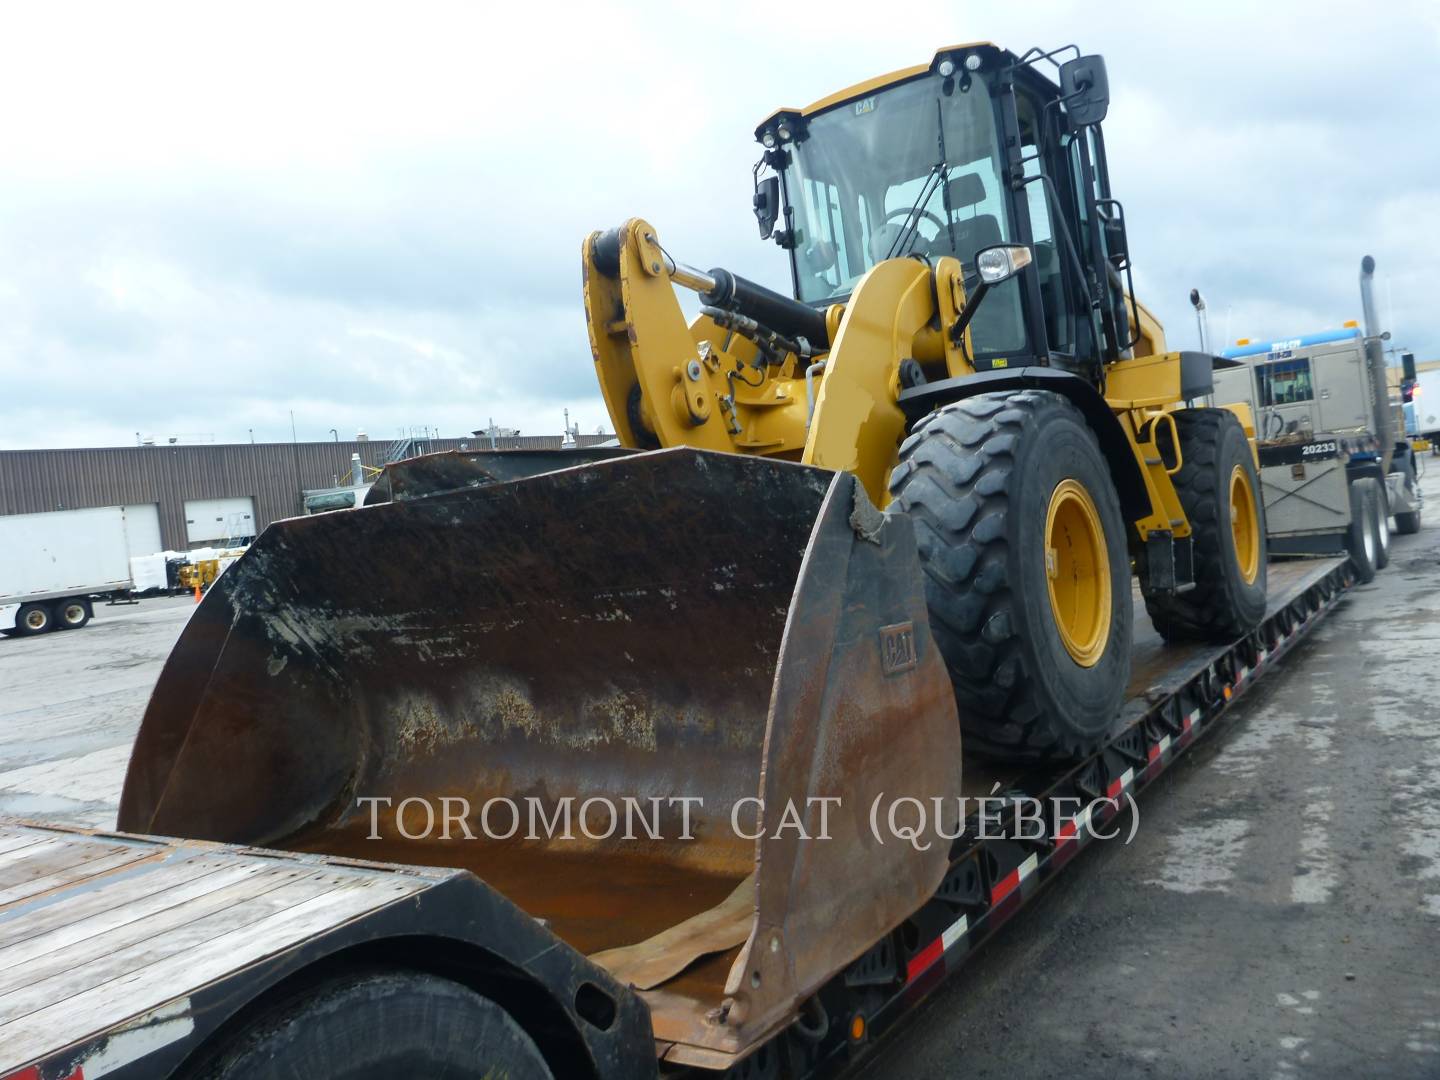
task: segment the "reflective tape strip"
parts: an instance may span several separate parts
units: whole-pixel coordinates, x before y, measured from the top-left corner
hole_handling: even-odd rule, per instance
[[[1169,735],[1165,735],[1154,745],[1149,748],[1148,755],[1148,759],[1152,763],[1160,759],[1163,754],[1167,752],[1171,744],[1171,739]]]
[[[1107,789],[1107,797],[1114,798],[1126,789],[1132,783],[1134,775],[1133,769],[1127,769],[1121,776],[1111,783]]]
[[[1030,854],[1017,868],[1013,870],[997,883],[992,890],[992,905],[1000,903],[1007,896],[1018,888],[1022,881],[1035,871],[1038,865],[1038,860],[1036,854]]]
[[[941,959],[944,953],[961,940],[968,930],[968,919],[963,914],[959,919],[908,961],[906,970],[907,982],[912,982]]]

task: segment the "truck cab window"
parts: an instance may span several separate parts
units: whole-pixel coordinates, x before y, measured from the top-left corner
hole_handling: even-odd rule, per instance
[[[1314,396],[1310,362],[1308,357],[1257,365],[1256,372],[1261,408],[1299,403],[1313,400]]]

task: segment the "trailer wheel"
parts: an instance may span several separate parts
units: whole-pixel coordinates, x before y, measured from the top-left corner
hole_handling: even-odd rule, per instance
[[[71,629],[84,627],[90,620],[93,613],[89,602],[82,598],[77,597],[64,599],[55,605],[56,629]]]
[[[293,1080],[296,1076],[333,1080],[393,1080],[397,1077],[503,1076],[515,1080],[549,1080],[553,1075],[533,1041],[500,1005],[453,981],[418,972],[375,971],[337,978],[281,1002],[217,1046],[186,1075],[193,1080]]]
[[[1378,535],[1376,502],[1373,490],[1375,482],[1372,478],[1362,477],[1352,481],[1349,486],[1349,495],[1351,519],[1346,536],[1346,547],[1360,583],[1368,583],[1374,580],[1378,567]]]
[[[1199,408],[1176,410],[1174,417],[1182,465],[1172,480],[1191,529],[1196,585],[1185,592],[1152,591],[1145,587],[1142,562],[1142,588],[1148,612],[1157,632],[1168,641],[1227,641],[1249,632],[1264,619],[1267,581],[1265,516],[1258,473],[1248,439],[1236,416],[1226,409]],[[1175,450],[1168,425],[1161,425],[1157,442],[1168,461]]]
[[[16,615],[14,632],[18,635],[33,635],[46,632],[54,628],[55,622],[54,613],[48,605],[41,603],[29,603],[21,606]]]
[[[1421,527],[1421,511],[1417,510],[1412,512],[1395,514],[1395,532],[1400,535],[1412,535],[1418,533]]]
[[[1124,522],[1106,460],[1079,410],[1059,394],[1040,391],[982,394],[949,405],[922,419],[902,445],[890,482],[892,504],[913,519],[933,635],[948,668],[957,697],[966,750],[993,757],[1030,760],[1084,756],[1102,742],[1120,709],[1129,680],[1132,608]]]

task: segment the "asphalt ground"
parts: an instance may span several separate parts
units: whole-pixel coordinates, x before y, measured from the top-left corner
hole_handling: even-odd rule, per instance
[[[1391,565],[1370,585],[1358,586],[1202,740],[1138,799],[1139,826],[1132,844],[1096,843],[887,1040],[860,1074],[868,1080],[946,1077],[1116,1077],[1219,1078],[1440,1077],[1440,472],[1437,467],[1427,485],[1429,523],[1415,536],[1393,538]]]

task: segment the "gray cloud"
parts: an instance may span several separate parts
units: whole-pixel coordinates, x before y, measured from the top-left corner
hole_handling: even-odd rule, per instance
[[[150,24],[118,15],[63,57],[39,46],[65,27],[38,7],[14,36],[36,45],[0,75],[0,94],[28,105],[0,116],[0,446],[131,442],[135,432],[208,432],[221,439],[289,438],[291,410],[302,438],[366,428],[378,436],[425,423],[455,435],[493,419],[529,431],[557,431],[565,407],[589,430],[604,421],[580,312],[578,250],[585,233],[641,213],[678,257],[788,286],[782,252],[757,240],[748,210],[753,125],[780,104],[800,104],[867,76],[928,59],[938,45],[982,36],[1015,48],[1072,41],[1107,55],[1114,98],[1106,128],[1114,187],[1126,206],[1139,291],[1180,347],[1195,343],[1188,289],[1206,292],[1215,335],[1268,337],[1335,325],[1360,313],[1354,276],[1362,253],[1379,259],[1381,308],[1398,342],[1440,358],[1429,293],[1440,236],[1440,159],[1430,112],[1440,77],[1440,21],[1428,4],[1398,3],[1363,12],[1337,4],[1110,5],[1103,22],[1080,1],[981,11],[937,3],[892,4],[878,29],[871,8],[740,6],[723,20],[665,5],[498,16],[470,6],[419,9],[401,24],[341,8],[304,14],[260,6],[251,25],[216,27],[197,9],[181,8]]]

